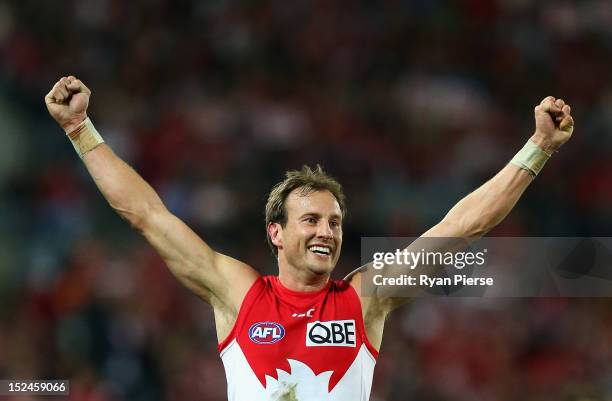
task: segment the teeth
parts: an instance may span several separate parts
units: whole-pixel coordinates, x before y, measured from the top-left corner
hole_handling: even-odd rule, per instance
[[[309,249],[314,252],[318,252],[323,253],[327,255],[330,254],[330,248],[319,246],[313,246],[309,248]]]

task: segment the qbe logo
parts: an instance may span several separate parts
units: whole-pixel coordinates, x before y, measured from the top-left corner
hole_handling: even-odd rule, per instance
[[[285,329],[281,324],[274,322],[259,322],[252,325],[249,330],[249,338],[254,342],[260,344],[271,344],[275,343],[279,341],[284,337],[285,333]]]
[[[307,323],[306,347],[328,346],[356,347],[355,320],[336,320],[334,321],[319,321]]]

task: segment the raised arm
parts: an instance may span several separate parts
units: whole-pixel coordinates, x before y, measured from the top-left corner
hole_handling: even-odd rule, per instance
[[[105,144],[87,117],[87,109],[91,91],[80,81],[72,76],[60,79],[45,97],[45,102],[52,117],[56,120],[69,136],[95,183],[112,208],[133,227],[140,232],[162,257],[174,275],[187,287],[215,307],[215,311],[232,315],[236,313],[244,295],[257,276],[256,272],[248,265],[214,251],[194,232],[178,218],[168,211],[159,197],[152,187]]]
[[[535,115],[536,127],[535,132],[523,149],[516,157],[491,179],[457,203],[439,223],[422,235],[428,237],[456,237],[474,239],[480,238],[501,222],[513,208],[527,187],[533,180],[547,159],[563,145],[572,135],[574,124],[573,119],[570,114],[571,108],[563,100],[548,96],[535,109]]]
[[[541,169],[548,158],[556,151],[571,137],[574,126],[570,106],[565,104],[563,100],[548,96],[535,109],[535,132],[521,151],[499,172],[490,180],[458,202],[440,222],[424,233],[421,237],[438,238],[443,240],[433,242],[442,247],[435,250],[458,250],[457,247],[479,238],[491,230],[505,218],[515,205],[527,187]],[[361,299],[368,336],[375,346],[380,345],[385,316],[392,310],[410,301],[408,297],[397,298],[380,295],[376,297],[363,296]],[[362,270],[351,277],[351,283],[357,288],[361,288],[361,281],[365,276],[362,271],[373,268],[367,264]],[[407,248],[417,252],[424,246],[430,246],[433,241],[417,240]],[[463,240],[457,241],[452,238]]]

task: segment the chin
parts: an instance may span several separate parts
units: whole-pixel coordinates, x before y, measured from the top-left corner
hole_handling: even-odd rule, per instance
[[[308,266],[308,268],[313,273],[321,275],[326,274],[330,274],[333,270],[335,266],[331,265],[312,265]]]

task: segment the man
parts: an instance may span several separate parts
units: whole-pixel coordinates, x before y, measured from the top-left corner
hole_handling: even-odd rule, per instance
[[[406,299],[381,296],[367,297],[357,295],[364,272],[359,271],[344,280],[331,280],[330,275],[339,258],[342,244],[342,221],[346,211],[341,186],[320,169],[288,172],[286,178],[271,191],[266,208],[266,223],[269,242],[278,260],[279,276],[261,277],[251,266],[214,251],[202,239],[166,208],[154,190],[104,143],[86,114],[91,92],[81,81],[70,75],[59,80],[44,98],[49,112],[65,131],[98,187],[113,209],[143,235],[162,257],[174,275],[185,285],[213,307],[220,351],[228,381],[228,398],[233,401],[274,400],[368,400],[375,361],[381,344],[385,317]],[[422,236],[430,237],[478,238],[496,226],[509,212],[552,153],[570,138],[574,125],[569,106],[562,100],[548,96],[535,108],[536,130],[524,148],[492,179],[460,201],[442,220]]]

